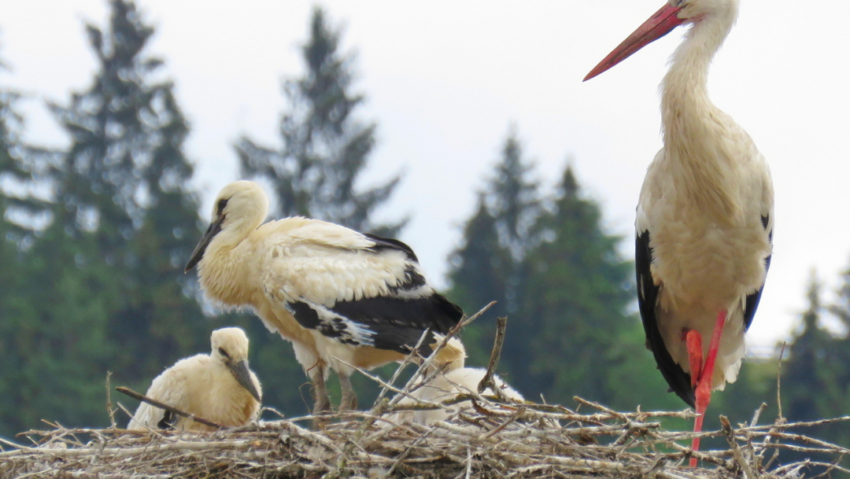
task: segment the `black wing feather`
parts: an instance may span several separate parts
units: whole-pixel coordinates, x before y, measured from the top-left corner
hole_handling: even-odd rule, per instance
[[[388,295],[337,302],[329,308],[304,301],[288,303],[288,307],[297,321],[305,328],[317,330],[325,336],[347,344],[369,346],[380,349],[397,351],[406,354],[410,353],[426,331],[445,334],[459,322],[463,315],[462,309],[428,287],[425,279],[416,266],[418,260],[412,249],[401,241],[365,234],[375,244],[367,250],[376,253],[389,250],[403,251],[408,261],[403,281],[388,288]],[[423,343],[420,353],[426,356],[431,352],[430,339]]]
[[[298,323],[305,328],[317,330],[326,337],[333,338],[343,343],[359,346],[371,346],[378,349],[391,350],[407,354],[411,352],[425,331],[435,332],[445,334],[459,322],[463,314],[462,309],[437,293],[432,293],[427,296],[416,298],[406,298],[391,296],[375,297],[349,301],[340,301],[330,308],[305,302],[288,303],[289,308]],[[432,340],[424,341],[420,353],[427,356],[430,352],[430,345]]]
[[[169,411],[164,411],[162,419],[157,423],[157,427],[164,430],[173,429],[177,422],[177,416],[173,412]]]
[[[364,233],[364,235],[375,243],[375,246],[368,248],[376,253],[386,249],[396,250],[404,252],[409,260],[418,263],[418,259],[411,247],[400,241],[395,239],[380,237],[375,235]]]
[[[743,316],[745,331],[748,330],[751,325],[758,307],[762,293],[764,289],[764,282],[761,287],[755,292],[747,296],[745,304],[744,316]],[[765,258],[765,279],[770,266],[772,255],[770,255]],[[764,229],[768,229],[770,216],[762,216],[761,219]],[[773,232],[771,228],[768,234],[769,241],[772,246]]]
[[[408,299],[393,297],[376,297],[353,301],[339,302],[331,308],[334,312],[366,327],[374,333],[372,346],[379,349],[393,350],[406,354],[412,351],[426,329],[438,333],[445,334],[459,322],[463,314],[462,309],[441,295],[434,293],[429,296],[415,299]],[[429,348],[421,352],[426,356],[430,353],[430,340],[423,343],[423,347]]]
[[[647,340],[647,346],[652,351],[658,367],[671,389],[684,401],[692,407],[695,407],[695,394],[691,384],[691,378],[671,357],[665,345],[657,325],[656,310],[659,288],[655,284],[651,275],[652,251],[649,244],[650,240],[649,231],[644,231],[636,237],[636,276],[639,308]]]

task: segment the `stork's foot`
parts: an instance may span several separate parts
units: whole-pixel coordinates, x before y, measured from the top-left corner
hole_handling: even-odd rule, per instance
[[[354,391],[350,381],[350,377],[344,374],[338,374],[342,395],[339,410],[340,412],[356,410],[358,406],[356,393]]]
[[[332,412],[330,400],[326,393],[322,396],[317,396],[314,405],[312,426],[314,430],[319,430],[324,428],[328,423],[327,413]]]
[[[698,433],[702,431],[705,412],[711,400],[711,388],[713,380],[715,363],[721,336],[726,323],[727,311],[721,311],[718,315],[709,348],[708,354],[704,363],[700,369],[699,375],[695,390],[695,400],[696,412],[698,416],[695,421],[694,433]],[[692,441],[692,451],[698,451],[700,444],[700,437],[694,437]],[[690,460],[690,467],[696,467],[698,460],[693,456]],[[690,336],[688,338],[689,357],[692,362],[695,356],[691,354]],[[692,383],[695,376],[692,369]]]
[[[309,371],[313,386],[314,401],[313,414],[314,415],[313,424],[314,429],[320,429],[327,424],[327,419],[320,416],[332,411],[330,400],[326,387],[324,375],[324,369],[320,364]]]

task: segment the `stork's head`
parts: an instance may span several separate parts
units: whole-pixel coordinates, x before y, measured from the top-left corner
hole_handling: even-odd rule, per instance
[[[709,18],[716,17],[731,18],[730,24],[734,22],[734,18],[737,14],[739,0],[668,0],[667,4],[660,9],[647,20],[593,69],[584,79],[584,82],[600,74],[616,65],[650,43],[664,36],[680,25],[699,23]]]
[[[221,362],[231,372],[239,384],[247,390],[257,401],[261,401],[261,392],[253,380],[249,367],[248,357],[249,341],[243,330],[235,327],[217,329],[212,333],[211,340],[212,349],[211,358]]]
[[[267,196],[258,184],[250,181],[238,181],[229,184],[222,189],[214,202],[210,226],[199,242],[186,265],[184,272],[188,272],[202,259],[207,248],[214,238],[221,234],[227,241],[235,245],[260,225],[267,215],[269,204]]]
[[[451,337],[444,348],[439,352],[435,362],[445,372],[463,368],[465,365],[466,354],[465,349],[461,341],[455,337]],[[431,344],[432,350],[445,339],[443,335],[435,333],[435,342]]]

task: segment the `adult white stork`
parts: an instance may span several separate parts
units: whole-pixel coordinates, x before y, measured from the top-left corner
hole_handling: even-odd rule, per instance
[[[212,351],[209,355],[201,354],[180,360],[155,378],[145,395],[180,410],[229,427],[243,426],[258,416],[262,392],[260,382],[248,366],[249,340],[241,328],[221,328],[211,334]],[[179,430],[210,431],[215,429],[187,418],[179,417],[147,403],[141,403],[129,424],[127,429],[172,428]]]
[[[269,329],[293,343],[296,357],[314,384],[315,413],[331,409],[325,383],[329,368],[337,371],[342,391],[341,409],[356,408],[356,397],[349,380],[353,366],[368,369],[402,359],[413,350],[424,332],[447,333],[462,317],[461,309],[434,291],[427,283],[413,250],[402,242],[361,233],[335,224],[299,217],[287,218],[262,224],[268,213],[268,199],[259,185],[249,181],[238,181],[223,187],[214,204],[211,224],[185,266],[186,273],[198,264],[201,285],[207,296],[228,307],[250,306]],[[423,342],[420,353],[426,356],[431,353],[433,340]]]
[[[648,344],[666,381],[681,398],[698,411],[694,432],[700,432],[712,389],[720,389],[736,379],[745,353],[744,335],[752,321],[759,302],[772,252],[773,212],[773,188],[768,166],[747,133],[710,101],[707,92],[707,76],[710,62],[733,26],[738,12],[738,0],[670,0],[590,72],[585,80],[598,75],[683,23],[692,25],[686,37],[676,51],[662,85],[663,147],[648,169],[640,195],[636,223],[636,263],[640,310]],[[692,450],[698,450],[699,438],[693,440]]]

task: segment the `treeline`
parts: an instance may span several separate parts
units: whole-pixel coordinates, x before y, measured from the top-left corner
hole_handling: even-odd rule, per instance
[[[113,371],[112,382],[143,391],[155,375],[179,358],[209,350],[209,332],[225,325],[241,325],[251,337],[251,364],[263,382],[265,403],[291,416],[307,413],[310,390],[289,346],[249,314],[214,314],[201,297],[194,275],[182,275],[182,268],[208,219],[199,209],[198,193],[192,189],[193,165],[182,149],[189,130],[170,81],[164,80],[165,63],[145,50],[154,30],[130,0],[109,0],[110,16],[107,26],[86,25],[85,31],[98,66],[89,88],[47,105],[71,143],[61,151],[23,142],[24,123],[15,109],[19,96],[5,88],[0,95],[0,398],[0,436],[39,426],[42,418],[71,426],[108,426],[104,385],[107,371]],[[507,380],[530,399],[570,405],[575,394],[620,409],[683,408],[654,367],[635,308],[634,265],[619,253],[623,239],[606,231],[599,203],[583,192],[575,169],[568,163],[552,192],[541,186],[516,130],[511,128],[478,196],[474,214],[464,223],[462,244],[449,256],[450,297],[471,314],[491,301],[498,301],[493,309],[462,333],[473,365],[486,365],[497,316],[508,316],[508,334],[499,368]],[[287,105],[281,116],[279,146],[262,145],[247,135],[234,143],[242,177],[262,180],[277,196],[275,216],[304,215],[332,221],[363,231],[395,236],[404,228],[406,217],[384,224],[373,221],[374,210],[388,203],[401,178],[396,174],[370,190],[356,187],[375,146],[376,125],[356,117],[364,96],[353,89],[354,64],[350,55],[340,51],[340,32],[317,7],[310,18],[310,35],[300,50],[307,72],[282,84]],[[850,414],[850,269],[834,305],[821,306],[818,282],[811,281],[809,308],[784,355],[781,382],[783,413],[790,421]],[[770,405],[763,417],[776,417],[777,358],[747,361],[739,381],[713,397],[708,428],[720,412],[739,422],[748,420],[763,401]],[[824,439],[850,445],[850,427],[825,427],[817,433]],[[824,329],[822,315],[832,315],[844,326],[841,335]],[[360,377],[361,404],[368,403],[371,383]]]

